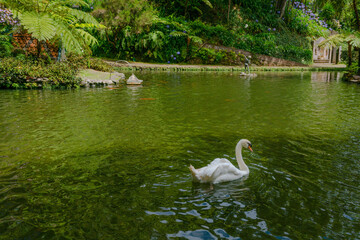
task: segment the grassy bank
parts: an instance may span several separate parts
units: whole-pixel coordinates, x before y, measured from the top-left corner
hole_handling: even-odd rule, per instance
[[[124,71],[134,70],[141,71],[139,70],[156,71],[172,71],[176,72],[189,71],[227,71],[240,72],[244,72],[244,67],[215,66],[193,66],[195,65],[190,66],[186,65],[182,66],[177,65],[177,66],[166,65],[162,66],[156,65],[157,66],[150,65],[146,65],[132,67],[126,66],[116,66],[115,68],[119,71],[123,70]],[[261,66],[263,67],[254,67],[250,68],[251,72],[270,71],[270,72],[283,71],[344,71],[347,69],[344,67],[273,67],[269,66],[267,67]]]

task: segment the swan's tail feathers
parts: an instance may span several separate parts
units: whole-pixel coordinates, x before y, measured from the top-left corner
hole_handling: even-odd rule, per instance
[[[189,167],[190,173],[191,171],[193,181],[199,181],[199,180],[197,176],[197,171],[191,164]]]

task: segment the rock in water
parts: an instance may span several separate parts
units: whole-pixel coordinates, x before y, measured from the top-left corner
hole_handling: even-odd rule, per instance
[[[127,81],[127,84],[130,85],[138,85],[142,84],[143,80],[138,79],[134,74],[132,74]]]
[[[125,80],[125,75],[124,73],[120,73],[115,71],[116,72],[112,72],[110,75],[110,80],[111,80],[117,83],[121,80]]]

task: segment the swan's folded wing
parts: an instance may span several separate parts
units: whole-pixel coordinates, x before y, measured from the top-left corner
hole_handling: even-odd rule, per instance
[[[212,182],[216,181],[217,178],[222,177],[238,175],[239,174],[239,170],[229,162],[223,162],[225,163],[217,164],[211,164],[208,166],[202,169],[201,177],[203,182]]]
[[[224,158],[217,158],[213,160],[209,165],[211,165],[215,164],[215,165],[227,163],[231,164],[231,163],[228,159]]]

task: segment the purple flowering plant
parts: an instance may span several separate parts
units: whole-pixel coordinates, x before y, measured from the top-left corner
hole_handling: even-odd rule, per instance
[[[4,8],[0,8],[0,25],[18,26],[19,25],[19,21],[15,18],[13,17],[13,13],[8,9]]]
[[[322,36],[326,36],[332,29],[328,29],[328,25],[325,21],[318,18],[317,14],[313,13],[311,9],[306,7],[305,4],[298,1],[297,1],[295,2],[294,3],[294,7],[290,10],[289,15],[289,19],[292,19],[291,24],[292,27],[300,33],[305,34],[312,36],[318,37]]]

